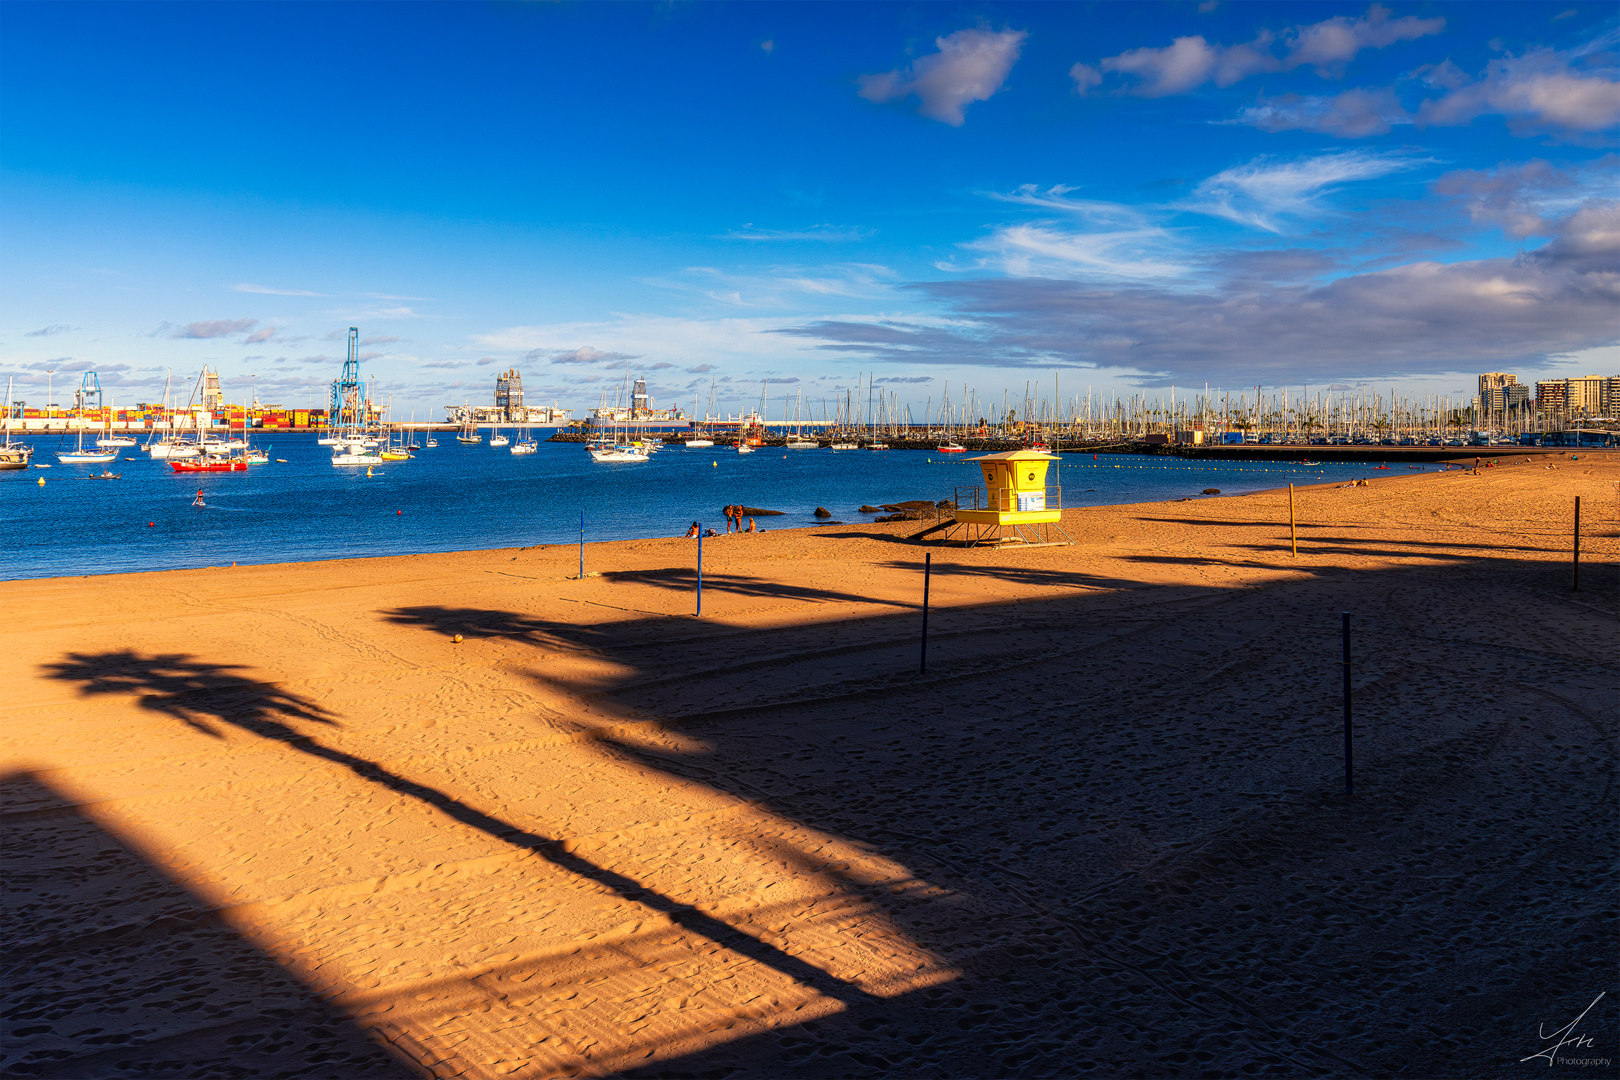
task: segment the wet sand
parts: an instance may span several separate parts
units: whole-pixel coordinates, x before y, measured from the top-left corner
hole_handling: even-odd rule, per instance
[[[568,547],[0,583],[6,796],[6,1075],[48,1077],[1041,1076],[1488,1075],[1515,1068],[1613,982],[1615,807],[1617,454],[1508,461],[1479,475],[1379,473],[1370,487],[1301,489],[1298,558],[1289,556],[1286,492],[1068,512],[1074,546],[1013,551],[934,549],[928,673],[918,673],[922,556],[914,523],[785,531],[706,541],[702,620],[692,618],[695,544],[681,539],[590,544],[584,581]],[[1356,794],[1343,795],[1338,619],[1348,609],[1355,628]],[[1585,1018],[1586,1054],[1617,1058],[1612,994]],[[1570,509],[1585,498],[1582,591],[1570,591]]]

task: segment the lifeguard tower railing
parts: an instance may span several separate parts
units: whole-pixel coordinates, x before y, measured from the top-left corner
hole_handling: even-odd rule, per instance
[[[989,510],[1001,512],[1026,512],[1046,510],[1061,510],[1061,484],[1050,484],[1039,490],[1018,490],[1004,486],[988,488],[981,486],[955,489],[952,502],[955,509]]]

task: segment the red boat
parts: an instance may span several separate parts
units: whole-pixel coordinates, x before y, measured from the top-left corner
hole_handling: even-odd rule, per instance
[[[247,462],[242,458],[204,458],[198,459],[170,460],[169,464],[174,471],[182,473],[194,472],[247,471]]]

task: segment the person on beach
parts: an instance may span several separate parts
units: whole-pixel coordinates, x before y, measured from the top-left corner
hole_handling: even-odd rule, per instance
[[[694,521],[685,535],[685,538],[695,538],[700,536],[700,527],[698,522]]]
[[[731,532],[732,520],[732,512],[733,508],[730,504],[722,508],[722,513],[725,520],[725,530],[727,535]]]
[[[757,530],[754,518],[750,517],[749,516],[748,521],[747,533],[753,533],[759,530]],[[739,529],[740,527],[740,517],[739,519]]]

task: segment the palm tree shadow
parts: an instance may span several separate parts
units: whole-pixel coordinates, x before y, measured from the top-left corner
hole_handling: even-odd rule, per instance
[[[233,674],[244,666],[198,662],[185,654],[141,655],[129,650],[93,655],[70,653],[66,659],[46,666],[51,678],[81,683],[82,695],[137,694],[142,708],[172,716],[193,729],[215,738],[224,738],[218,723],[234,724],[261,736],[286,740],[301,737],[283,721],[302,720],[336,726],[336,722],[322,707],[267,684]]]
[[[244,666],[205,662],[185,654],[144,655],[130,650],[101,654],[70,654],[66,660],[44,666],[52,679],[79,683],[82,695],[129,694],[138,696],[142,708],[173,716],[194,730],[222,739],[222,727],[235,727],[349,771],[356,778],[424,804],[460,823],[510,846],[533,853],[556,866],[657,911],[683,927],[772,968],[848,1005],[868,998],[866,992],[686,904],[665,897],[621,873],[597,865],[555,839],[514,826],[459,799],[345,751],[325,745],[291,725],[301,720],[337,727],[337,721],[323,708],[287,691],[237,674]]]

